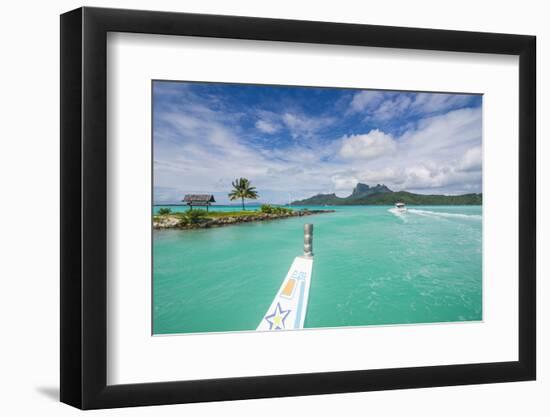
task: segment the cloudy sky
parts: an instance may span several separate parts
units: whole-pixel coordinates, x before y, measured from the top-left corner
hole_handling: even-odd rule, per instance
[[[213,193],[218,203],[228,203],[227,195],[235,178],[246,177],[258,188],[261,202],[284,203],[322,193],[335,193],[340,196],[348,196],[357,182],[373,185],[384,184],[394,191],[403,190],[421,193],[461,194],[481,191],[482,97],[478,95],[421,93],[325,88],[268,86],[210,83],[194,83],[155,81],[153,87],[154,198],[156,204],[180,202],[186,193]]]

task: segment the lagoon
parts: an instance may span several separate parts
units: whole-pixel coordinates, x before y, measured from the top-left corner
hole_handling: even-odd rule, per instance
[[[305,328],[469,321],[482,319],[482,206],[411,206],[405,215],[395,215],[388,206],[346,206],[312,207],[308,209],[334,209],[334,212],[304,218],[296,217],[266,222],[255,222],[220,228],[192,230],[154,230],[153,238],[153,334],[166,334],[255,330],[279,287],[294,257],[303,253],[303,223],[314,223],[314,263]],[[229,211],[237,208],[215,206],[210,210]],[[171,206],[172,211],[184,211],[187,207]]]

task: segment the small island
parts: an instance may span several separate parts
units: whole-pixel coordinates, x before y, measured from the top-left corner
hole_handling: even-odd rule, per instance
[[[267,205],[262,205],[258,210],[250,211],[220,211],[190,210],[183,212],[174,213],[168,208],[160,209],[158,214],[153,216],[153,227],[156,229],[200,229],[234,225],[251,222],[272,220],[334,212],[334,210],[311,210],[305,209],[295,210],[283,207],[279,207]]]
[[[209,211],[209,206],[216,201],[212,194],[186,194],[182,201],[190,208],[186,211],[173,213],[171,209],[166,207],[161,208],[153,218],[153,229],[200,229],[233,225],[251,222],[273,220],[294,217],[308,216],[315,214],[335,212],[332,210],[316,210],[302,209],[298,210],[266,204],[261,205],[258,210],[245,210],[245,199],[256,199],[260,196],[247,178],[239,178],[232,182],[233,189],[228,195],[230,200],[241,200],[242,209],[233,211]],[[193,207],[203,207],[206,209],[193,209]]]

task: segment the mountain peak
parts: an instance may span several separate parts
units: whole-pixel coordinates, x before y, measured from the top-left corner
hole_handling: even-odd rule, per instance
[[[362,197],[374,194],[392,192],[388,187],[383,184],[378,184],[372,187],[366,184],[361,183],[357,183],[356,187],[354,188],[352,193],[350,197]]]

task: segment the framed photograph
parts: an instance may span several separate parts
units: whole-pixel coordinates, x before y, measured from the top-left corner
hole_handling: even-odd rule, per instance
[[[533,380],[536,376],[535,37],[531,36],[84,7],[61,15],[61,401],[82,409],[118,407]]]

